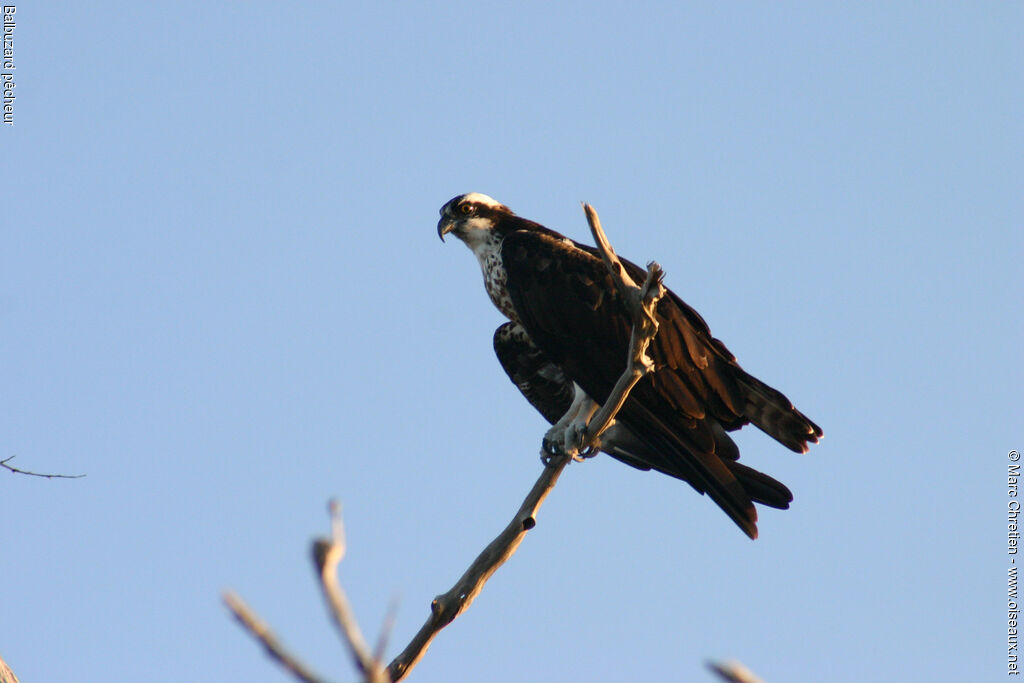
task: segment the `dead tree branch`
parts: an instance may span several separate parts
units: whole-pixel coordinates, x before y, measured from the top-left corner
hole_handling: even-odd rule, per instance
[[[313,673],[299,660],[285,649],[267,624],[254,613],[239,596],[229,591],[224,593],[223,600],[238,622],[255,638],[261,643],[269,656],[280,664],[297,679],[306,683],[325,683],[325,680]]]
[[[75,479],[85,477],[85,474],[72,475],[39,473],[23,470],[7,464],[17,456],[10,456],[0,461],[0,466],[8,470],[13,473],[50,479],[55,478]]]
[[[329,503],[332,532],[330,538],[321,538],[314,541],[312,548],[312,559],[320,580],[320,585],[330,614],[350,650],[357,668],[360,672],[365,683],[392,683],[380,657],[370,653],[344,592],[337,578],[337,568],[345,553],[346,547],[344,530],[340,507],[334,500]],[[257,616],[235,593],[228,591],[223,596],[224,601],[239,623],[262,644],[269,656],[280,664],[297,679],[306,683],[325,683],[325,680],[313,673],[303,662],[286,650],[264,621]],[[380,650],[390,627],[390,618],[386,623],[381,639]]]
[[[333,620],[345,640],[357,668],[367,683],[391,683],[382,664],[369,650],[346,596],[337,578],[337,568],[344,555],[346,548],[343,523],[338,502],[332,501],[329,505],[332,523],[332,537],[328,539],[317,539],[313,545],[313,558],[319,574],[322,590]]]
[[[633,387],[643,376],[653,370],[653,363],[645,352],[659,329],[655,313],[658,302],[667,293],[662,284],[664,273],[659,264],[653,261],[649,263],[645,280],[642,286],[638,286],[626,271],[604,233],[596,210],[589,204],[584,203],[583,208],[595,242],[617,288],[627,307],[633,323],[627,365],[608,398],[588,425],[585,440],[590,444],[596,444],[602,432],[610,426],[615,416],[621,408]]]
[[[8,667],[0,656],[0,683],[19,683],[19,680],[12,670]]]
[[[708,668],[717,674],[721,679],[727,683],[765,683],[758,677],[741,663],[736,661],[720,662],[711,661],[707,663]]]
[[[418,663],[437,634],[470,606],[487,581],[494,573],[517,549],[527,531],[536,526],[536,514],[570,458],[565,456],[553,460],[543,471],[510,523],[478,556],[462,576],[449,591],[436,597],[431,604],[431,614],[409,644],[391,663],[388,668],[392,681],[399,681]]]

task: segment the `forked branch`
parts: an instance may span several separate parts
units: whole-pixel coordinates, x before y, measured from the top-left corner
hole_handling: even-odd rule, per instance
[[[329,505],[332,522],[332,537],[328,539],[317,539],[313,545],[313,559],[318,571],[322,590],[333,620],[347,645],[357,668],[367,683],[389,683],[390,679],[381,662],[370,652],[352,611],[346,595],[337,579],[337,568],[346,550],[344,528],[339,505],[333,501]]]

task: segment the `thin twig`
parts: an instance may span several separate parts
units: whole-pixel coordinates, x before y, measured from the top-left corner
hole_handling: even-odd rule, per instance
[[[224,593],[223,600],[238,622],[261,643],[270,657],[279,663],[299,680],[305,683],[325,683],[325,680],[312,672],[299,660],[285,649],[266,623],[251,610],[239,596],[229,591]]]
[[[478,556],[454,586],[447,593],[437,596],[431,604],[431,614],[410,643],[388,666],[392,681],[398,682],[418,663],[439,631],[449,624],[471,604],[489,578],[517,549],[527,531],[535,526],[536,513],[571,457],[563,456],[551,460],[538,479],[511,522]],[[646,348],[657,332],[657,323],[653,312],[658,300],[666,292],[661,285],[663,274],[656,262],[649,264],[647,277],[642,287],[637,286],[622,267],[601,228],[596,211],[589,205],[583,206],[596,241],[611,275],[621,293],[632,318],[633,324],[627,367],[602,407],[590,421],[580,451],[597,443],[600,435],[613,421],[632,388],[653,366],[646,354]]]
[[[384,658],[387,648],[396,620],[398,608],[398,600],[395,596],[389,605],[388,610],[383,621],[377,643],[374,652],[374,659],[380,661]]]
[[[10,456],[0,461],[0,466],[8,470],[13,473],[50,479],[55,478],[75,479],[85,477],[85,474],[71,475],[38,473],[19,469],[8,464],[12,460],[17,456]]]
[[[344,529],[339,503],[332,501],[329,505],[332,522],[332,539],[317,539],[313,545],[313,560],[319,574],[321,586],[333,620],[349,649],[357,668],[367,683],[391,683],[382,664],[370,651],[358,625],[346,595],[337,578],[337,568],[346,551]]]

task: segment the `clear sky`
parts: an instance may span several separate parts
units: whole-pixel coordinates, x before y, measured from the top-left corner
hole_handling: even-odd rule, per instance
[[[1006,676],[1006,452],[1022,446],[1021,303],[1024,4],[1004,2],[724,3],[16,3],[14,126],[0,126],[0,455],[29,470],[89,475],[71,482],[0,474],[0,652],[23,681],[287,681],[230,619],[218,598],[224,588],[237,589],[314,668],[338,681],[356,677],[326,618],[307,558],[309,540],[327,529],[325,502],[334,495],[344,502],[351,548],[340,573],[364,628],[373,638],[393,598],[399,607],[389,654],[397,652],[426,618],[430,599],[447,589],[511,516],[538,473],[543,422],[505,378],[490,346],[501,317],[485,296],[478,267],[463,245],[436,239],[437,209],[455,194],[479,190],[576,239],[589,239],[579,201],[594,203],[619,254],[664,264],[668,285],[699,310],[748,370],[783,391],[825,430],[825,441],[800,457],[751,429],[739,436],[743,459],[787,483],[796,495],[792,510],[761,512],[761,539],[751,543],[714,504],[677,480],[632,470],[606,457],[569,467],[522,546],[468,612],[439,636],[411,681],[712,680],[704,660],[737,657],[768,681],[997,680]]]

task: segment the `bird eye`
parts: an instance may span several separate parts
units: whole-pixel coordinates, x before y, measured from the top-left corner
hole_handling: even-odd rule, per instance
[[[472,206],[467,203],[463,204],[459,207],[459,211],[463,214],[467,215],[472,212]]]

